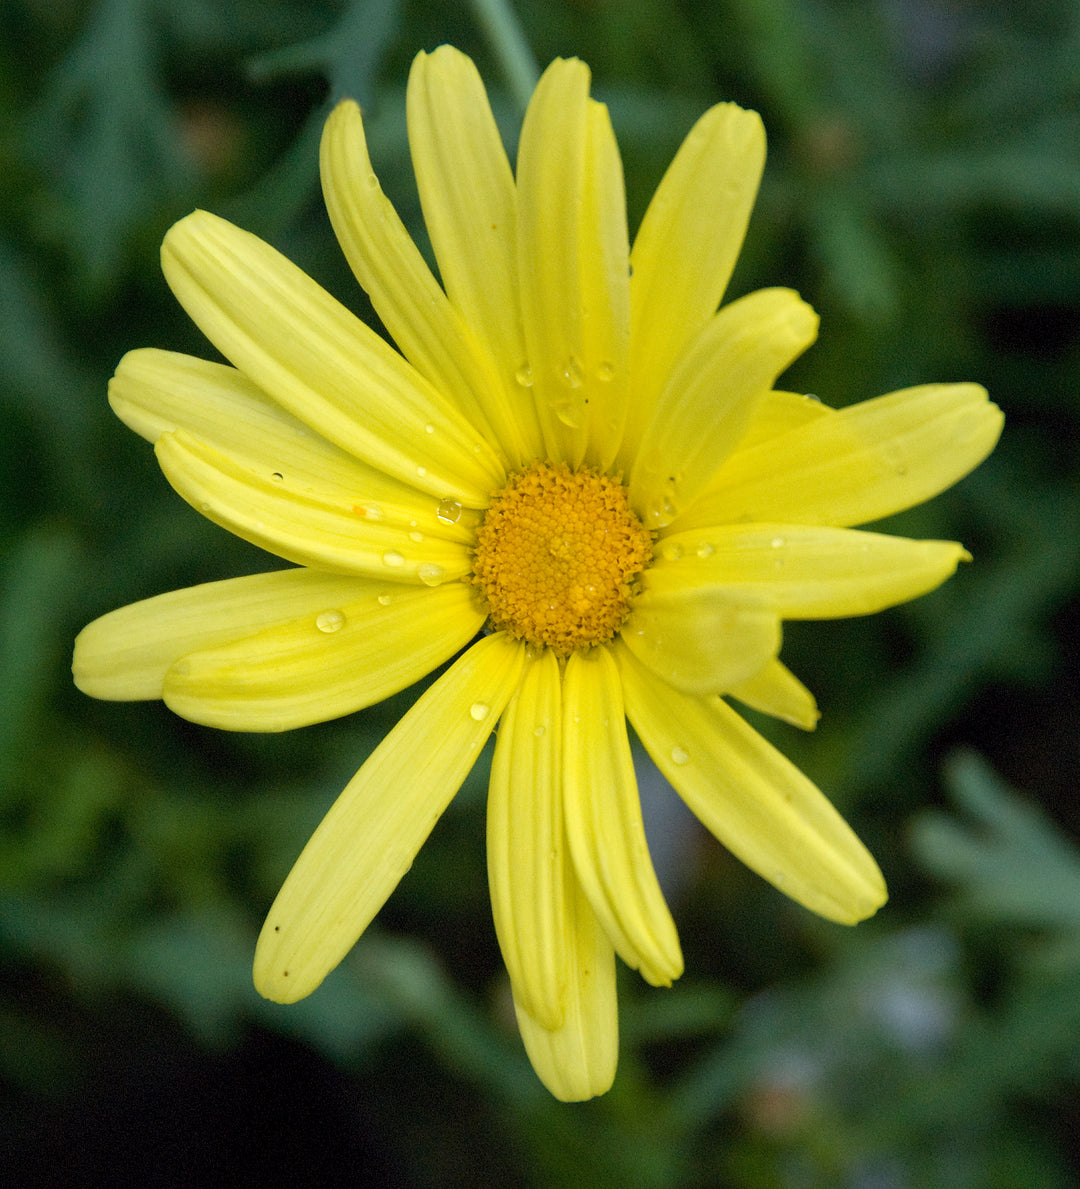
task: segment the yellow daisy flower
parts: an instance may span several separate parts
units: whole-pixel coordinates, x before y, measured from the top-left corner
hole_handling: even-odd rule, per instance
[[[109,390],[114,411],[154,446],[168,481],[205,516],[298,567],[168,593],[110,613],[87,627],[76,642],[74,670],[79,688],[102,699],[161,699],[187,719],[231,730],[280,731],[348,714],[402,689],[457,655],[361,767],[307,844],[269,912],[255,955],[255,983],[265,997],[288,1003],[312,992],[355,943],[399,881],[498,724],[488,799],[487,844],[491,904],[525,1046],[540,1078],[559,1099],[584,1099],[609,1088],[618,1056],[614,955],[665,986],[683,971],[678,938],[648,856],[626,725],[628,719],[664,774],[710,831],[753,869],[812,911],[848,924],[872,914],[887,897],[879,868],[821,792],[738,716],[721,694],[809,729],[818,718],[812,696],[778,659],[781,620],[862,615],[931,591],[967,556],[958,543],[908,540],[851,529],[927,499],[967,473],[994,447],[1002,417],[976,384],[926,385],[835,411],[810,398],[774,390],[775,379],[815,338],[817,318],[792,290],[770,288],[718,307],[740,248],[764,162],[765,138],[758,115],[721,103],[698,120],[664,177],[629,248],[620,158],[605,106],[589,98],[589,70],[579,61],[555,61],[541,77],[525,117],[513,174],[473,62],[448,46],[415,59],[406,97],[411,153],[441,283],[428,268],[371,172],[359,108],[342,102],[325,125],[321,161],[325,200],[341,247],[401,354],[269,246],[213,215],[196,211],[168,232],[161,255],[169,286],[231,367],[154,349],[123,358]]]

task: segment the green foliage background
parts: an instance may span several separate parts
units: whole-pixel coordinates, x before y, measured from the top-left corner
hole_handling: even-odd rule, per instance
[[[1076,1183],[1080,1041],[1080,683],[1080,7],[1068,0],[516,0],[0,0],[0,1163],[22,1184],[268,1184],[934,1187],[1061,1186]],[[73,634],[96,614],[160,591],[264,568],[264,558],[201,519],[168,490],[147,447],[108,413],[105,384],[123,351],[145,344],[209,354],[161,280],[156,249],[169,223],[198,204],[266,237],[362,313],[366,305],[335,248],[318,194],[316,139],[330,101],[347,92],[365,104],[376,167],[407,221],[420,232],[404,134],[403,83],[413,54],[449,40],[477,57],[510,145],[536,63],[575,53],[593,66],[595,94],[609,103],[625,157],[632,227],[692,119],[721,97],[760,109],[770,134],[770,163],[732,294],[767,284],[795,285],[822,314],[821,340],[784,382],[838,405],[925,380],[981,380],[1007,413],[1006,435],[992,459],[954,490],[891,524],[899,532],[964,540],[976,560],[936,594],[873,619],[789,627],[784,657],[817,693],[824,717],[814,736],[758,723],[826,789],[881,860],[893,897],[876,919],[850,931],[815,919],[742,869],[681,816],[669,789],[650,793],[654,846],[686,948],[687,976],[668,993],[622,978],[622,1057],[613,1092],[587,1105],[560,1106],[536,1083],[517,1041],[486,902],[482,772],[473,775],[370,933],[316,995],[289,1009],[261,1002],[250,985],[250,960],[261,917],[309,831],[412,693],[353,718],[280,737],[218,734],[180,721],[157,704],[96,704],[74,691],[67,671]]]

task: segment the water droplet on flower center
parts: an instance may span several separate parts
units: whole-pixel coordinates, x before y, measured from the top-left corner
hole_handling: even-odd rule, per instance
[[[315,622],[319,631],[329,634],[337,631],[346,623],[346,617],[340,610],[332,609],[323,611],[317,615]]]

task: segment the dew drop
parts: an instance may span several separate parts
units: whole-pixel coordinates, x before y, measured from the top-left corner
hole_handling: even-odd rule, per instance
[[[677,543],[663,547],[663,556],[668,560],[676,561],[680,559],[684,556],[684,550],[682,545]]]
[[[436,508],[436,515],[438,519],[446,523],[454,524],[458,521],[462,512],[462,505],[455,500],[447,499],[443,499],[438,504]]]
[[[392,567],[399,567],[405,565],[405,558],[400,552],[394,551],[389,551],[384,553],[382,559],[385,565]]]
[[[771,539],[770,544],[772,548],[781,548],[785,543],[784,537],[775,537]]]
[[[338,631],[345,623],[346,617],[340,610],[332,609],[323,611],[317,615],[315,622],[319,631],[329,634]]]
[[[583,382],[583,373],[581,364],[575,356],[570,356],[565,362],[560,370],[559,377],[562,382],[572,388],[580,388]]]
[[[388,593],[382,593],[377,598],[377,602],[384,606],[389,606],[392,600],[391,597]]]
[[[603,383],[608,383],[612,381],[615,375],[616,367],[611,361],[603,361],[597,365],[596,373],[597,379]]]
[[[434,434],[435,428],[433,424],[429,423],[424,426],[426,434]]]
[[[536,727],[533,732],[535,737],[540,738],[544,736],[546,732],[546,727],[542,724]]]
[[[278,472],[274,472],[271,476],[272,481],[279,483],[283,481],[283,477],[282,473]]]
[[[377,176],[372,172],[367,175],[366,182],[370,189],[378,189],[380,188]]]
[[[715,548],[710,542],[702,542],[697,547],[695,551],[698,558],[704,559],[712,556],[715,552]]]
[[[423,540],[423,534],[418,531],[410,531],[409,536],[410,540],[416,543],[421,543]]]
[[[534,381],[533,372],[529,365],[526,363],[518,367],[515,373],[515,381],[517,385],[523,388],[532,388]]]
[[[427,475],[427,468],[423,466],[417,466],[416,471],[418,477],[423,478]]]
[[[478,722],[482,721],[487,717],[490,712],[490,707],[487,703],[481,702],[474,702],[470,708],[470,715],[472,719]]]
[[[431,563],[424,563],[418,566],[417,574],[420,579],[425,585],[433,587],[439,585],[444,577],[445,571],[443,567],[437,564]]]
[[[689,753],[683,748],[679,746],[676,746],[671,749],[670,757],[673,764],[680,766],[687,764],[690,759]]]

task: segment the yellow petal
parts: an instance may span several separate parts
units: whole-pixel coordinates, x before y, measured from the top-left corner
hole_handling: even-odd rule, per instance
[[[682,582],[682,570],[666,579],[663,571],[670,563],[661,560],[644,575],[645,588],[634,600],[631,614],[622,630],[622,639],[642,664],[685,692],[710,693],[723,692],[752,676],[778,654],[781,638],[779,611],[754,591],[744,592],[736,586],[721,587],[701,580],[697,585]]]
[[[523,648],[500,633],[479,641],[426,692],[381,743],[332,806],[296,862],[270,910],[256,948],[254,975],[257,991],[276,1002],[291,1003],[311,993],[348,952],[397,885],[475,761],[516,686],[521,669]]]
[[[151,442],[179,428],[252,471],[269,477],[283,491],[320,494],[319,498],[352,509],[363,506],[370,514],[412,528],[423,522],[431,526],[434,502],[428,494],[388,476],[328,442],[277,405],[235,368],[153,348],[130,351],[121,361],[108,389],[111,407],[126,425]],[[435,525],[441,537],[470,542],[477,515],[461,511],[452,525],[445,517]]]
[[[777,658],[751,677],[727,687],[726,691],[748,706],[806,730],[813,730],[820,716],[813,695]]]
[[[407,99],[410,149],[425,220],[444,286],[454,307],[496,366],[489,389],[477,395],[515,467],[522,466],[542,455],[542,437],[529,391],[519,380],[526,377],[527,357],[518,296],[516,191],[512,171],[481,80],[472,60],[450,46],[441,46],[431,54],[418,53],[410,72]]]
[[[384,505],[321,483],[318,476],[274,473],[266,465],[258,471],[180,431],[163,435],[154,449],[163,472],[175,489],[205,517],[258,546],[294,562],[341,573],[429,585],[460,578],[472,569],[460,505],[437,502],[429,495],[406,507]]]
[[[836,412],[812,396],[777,390],[766,393],[754,407],[745,434],[738,444],[738,453],[822,417],[835,416]]]
[[[465,646],[478,633],[484,618],[467,586],[452,582],[435,590],[353,579],[352,588],[333,599],[313,598],[299,617],[267,627],[256,634],[184,655],[164,676],[164,701],[174,712],[187,719],[223,729],[277,732],[339,717],[386,698],[420,679]]]
[[[405,356],[438,392],[448,396],[483,438],[501,443],[515,465],[527,444],[518,426],[507,414],[509,404],[501,389],[512,377],[501,375],[460,312],[449,301],[378,182],[370,162],[360,108],[348,100],[335,107],[324,128],[321,149],[321,170],[326,206],[342,250],[387,329]]]
[[[777,376],[812,343],[817,334],[818,317],[792,290],[775,288],[758,291],[723,307],[704,327],[676,363],[644,429],[641,445],[634,459],[628,485],[633,505],[640,510],[646,527],[653,529],[666,525],[703,490],[746,432],[756,403],[770,390]]]
[[[563,759],[567,835],[577,876],[597,916],[622,959],[653,985],[669,985],[684,969],[676,929],[657,880],[646,841],[637,784],[626,730],[618,669],[607,647],[570,655],[565,665]]]
[[[705,826],[742,861],[790,897],[818,914],[850,925],[874,913],[886,900],[885,884],[873,859],[819,789],[717,697],[697,698],[681,694],[642,669],[625,648],[617,647],[628,717],[654,761]]]
[[[666,601],[687,597],[702,601],[717,598],[762,604],[790,619],[836,618],[869,614],[925,594],[950,577],[960,560],[971,560],[964,548],[955,542],[910,539],[849,529],[792,525],[732,525],[675,533],[665,537],[660,547],[663,559],[646,572],[649,598]]]
[[[631,289],[632,298],[631,365],[635,393],[627,421],[623,457],[626,471],[642,439],[644,427],[678,357],[719,305],[742,244],[764,165],[766,139],[759,115],[722,103],[703,115],[682,144],[650,202],[633,245]]]
[[[563,865],[563,873],[568,882],[569,921],[566,942],[570,950],[573,975],[568,987],[564,1023],[557,1029],[546,1029],[515,1002],[518,1025],[526,1051],[536,1073],[547,1089],[560,1101],[582,1101],[606,1092],[613,1082],[618,1058],[618,1021],[614,953],[611,943],[567,864]]]
[[[848,407],[752,448],[739,450],[717,474],[708,491],[678,520],[680,529],[740,520],[777,521],[843,526],[867,523],[923,502],[955,483],[983,460],[997,441],[1004,419],[982,387],[971,383],[914,387]]]
[[[588,100],[589,71],[581,61],[554,61],[539,81],[524,121],[518,155],[518,262],[523,320],[532,387],[549,457],[577,466],[585,459],[605,466],[617,449],[623,417],[629,316],[628,251],[621,165],[605,108]]]
[[[170,228],[162,247],[162,266],[171,288],[192,319],[224,355],[279,404],[330,441],[381,470],[434,495],[480,507],[501,482],[505,471],[492,449],[455,408],[382,339],[268,244],[207,212],[197,211]]]
[[[76,639],[73,668],[76,685],[88,695],[109,700],[137,700],[162,698],[165,673],[173,663],[191,652],[220,645],[352,599],[365,584],[354,578],[295,568],[205,584],[153,597],[110,612],[86,626]]]
[[[547,648],[526,662],[520,683],[501,720],[492,764],[487,817],[487,850],[490,893],[496,932],[516,1001],[545,1028],[558,1029],[565,1019],[567,987],[572,976],[566,882],[562,873],[566,861],[561,767],[561,700],[559,662]]]

